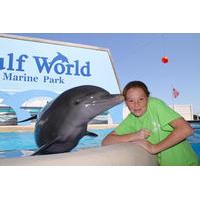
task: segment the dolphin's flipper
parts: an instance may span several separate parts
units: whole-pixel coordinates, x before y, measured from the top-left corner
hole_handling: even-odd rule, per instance
[[[37,118],[37,115],[35,115],[31,117],[20,121],[17,121],[17,123],[19,123],[29,121]]]
[[[86,135],[93,137],[97,137],[98,135],[95,133],[88,131],[87,130]]]
[[[45,150],[50,146],[55,143],[58,139],[58,136],[57,138],[50,142],[41,146],[38,150],[31,155],[32,156],[36,155],[40,155],[44,154],[44,150]]]
[[[52,145],[59,141],[60,136],[59,136],[52,141],[48,143],[43,145],[35,152],[30,156],[38,155],[47,154],[49,153],[45,153],[46,148],[47,149]],[[88,131],[87,130],[86,135],[93,137],[97,137],[98,135],[95,133]]]

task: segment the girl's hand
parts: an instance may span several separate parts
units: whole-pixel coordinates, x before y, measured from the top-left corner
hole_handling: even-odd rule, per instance
[[[150,153],[151,154],[157,154],[158,152],[156,148],[156,145],[155,145],[151,143],[145,139],[141,139],[143,140],[139,140],[134,142],[131,142],[140,146]]]
[[[141,140],[148,138],[151,134],[151,132],[145,129],[141,129],[141,130],[137,132],[138,136],[138,139]]]

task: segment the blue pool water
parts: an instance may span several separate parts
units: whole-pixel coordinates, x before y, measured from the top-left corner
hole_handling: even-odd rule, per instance
[[[187,139],[192,146],[194,150],[200,158],[200,122],[192,122],[191,125],[193,127],[194,131],[193,135],[189,136]]]
[[[0,158],[9,157],[18,157],[25,156],[32,153],[38,148],[35,142],[34,135],[34,134],[30,132],[26,132],[20,133],[11,132],[9,133],[0,133]],[[97,147],[101,145],[101,142],[106,135],[112,131],[112,129],[106,129],[104,130],[90,130],[90,131],[95,133],[99,136],[97,137],[92,137],[86,136],[82,138],[79,142],[79,143],[73,150],[73,151],[77,151],[77,150],[86,148]]]
[[[0,133],[0,158],[7,157],[19,157],[29,155],[33,153],[37,148],[34,137],[34,134],[30,132],[24,133],[16,133],[12,132],[10,133]],[[92,137],[86,136],[82,138],[79,142],[79,144],[72,150],[75,151],[85,148],[97,147],[101,145],[101,142],[106,135],[112,131],[112,129],[107,129],[103,130],[90,130],[98,135],[98,137]],[[191,144],[194,150],[200,158],[200,122],[196,123],[191,123],[191,124],[194,129],[194,134],[187,138],[187,139]]]

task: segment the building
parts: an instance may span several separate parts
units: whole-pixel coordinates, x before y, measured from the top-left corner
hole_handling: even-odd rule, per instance
[[[179,105],[173,104],[175,105],[171,105],[169,106],[177,112],[184,117],[185,120],[193,120],[193,111],[192,106],[191,104],[187,104]]]

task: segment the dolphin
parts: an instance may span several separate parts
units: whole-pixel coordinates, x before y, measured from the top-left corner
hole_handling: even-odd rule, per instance
[[[51,66],[57,61],[60,61],[69,63],[69,62],[66,56],[65,56],[59,52],[56,53],[59,54],[55,57],[53,59],[50,63],[50,67]]]
[[[48,103],[39,114],[36,121],[34,134],[36,143],[39,148],[33,155],[51,154],[67,152],[71,151],[78,143],[80,139],[86,135],[93,136],[98,136],[95,134],[87,131],[87,126],[88,122],[94,118],[94,117],[120,103],[123,101],[123,96],[119,94],[111,94],[103,88],[95,86],[89,85],[84,85],[69,89],[61,94],[54,100]]]

